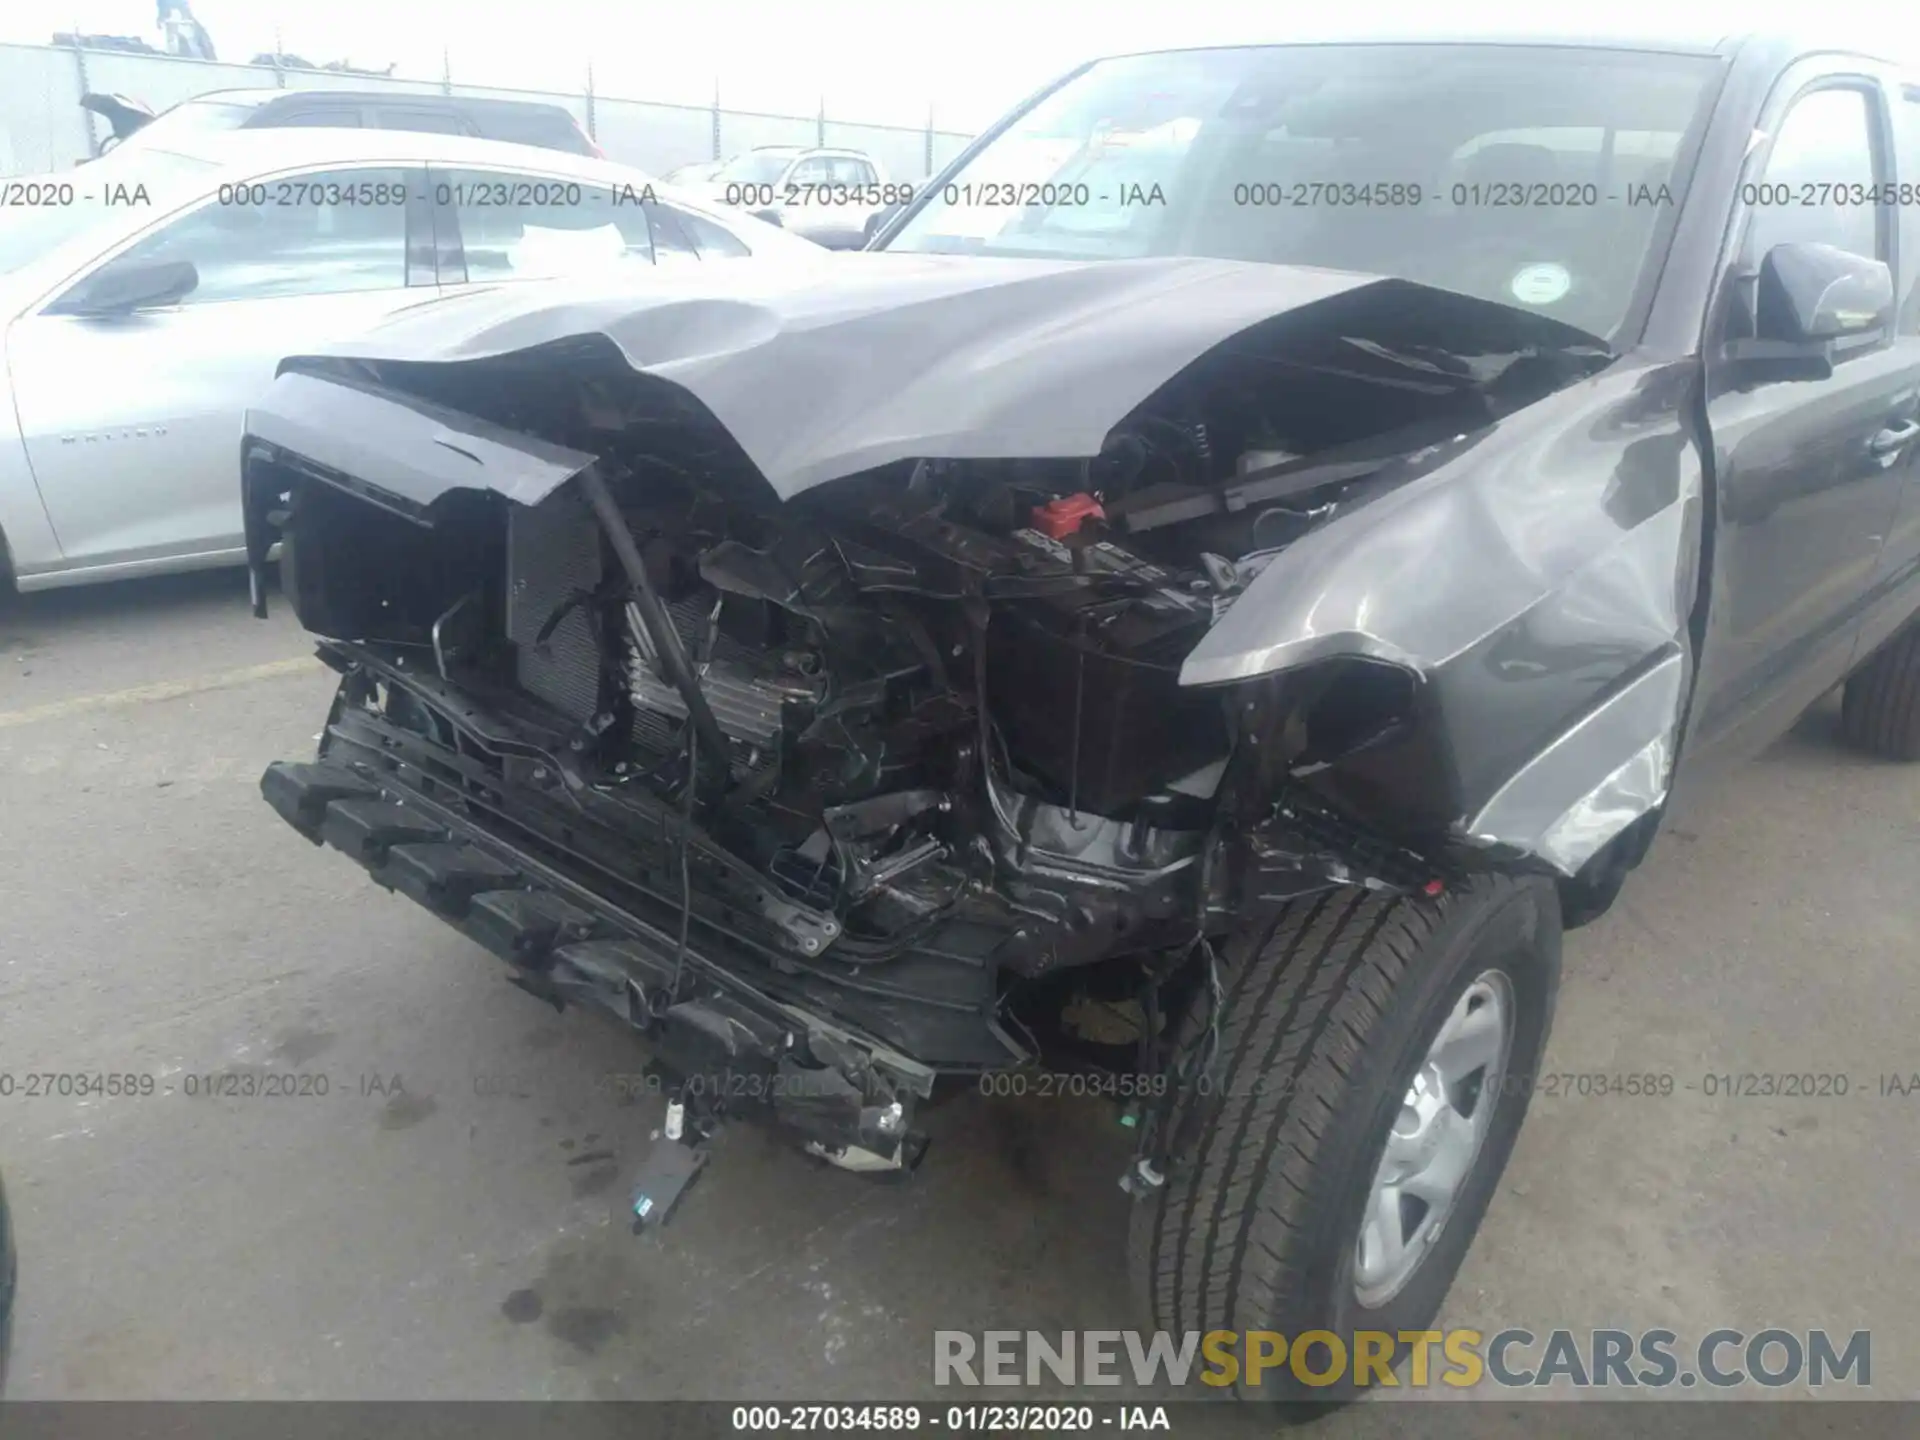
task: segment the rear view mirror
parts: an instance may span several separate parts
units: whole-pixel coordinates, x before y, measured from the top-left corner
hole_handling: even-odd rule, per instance
[[[50,309],[50,313],[96,316],[115,316],[176,303],[197,288],[198,276],[195,267],[187,261],[164,261],[145,264],[105,266]]]

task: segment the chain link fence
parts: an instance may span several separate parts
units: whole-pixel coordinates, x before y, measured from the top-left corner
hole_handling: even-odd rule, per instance
[[[972,136],[938,129],[869,124],[832,117],[827,108],[806,117],[706,106],[664,104],[593,93],[522,90],[311,70],[272,65],[234,64],[88,48],[0,44],[0,175],[63,170],[96,153],[105,126],[78,106],[83,92],[121,93],[157,111],[207,92],[231,88],[336,89],[395,93],[438,94],[554,103],[569,110],[611,159],[657,175],[685,163],[719,159],[761,145],[829,145],[860,149],[874,156],[894,179],[921,180],[942,167],[968,143]]]

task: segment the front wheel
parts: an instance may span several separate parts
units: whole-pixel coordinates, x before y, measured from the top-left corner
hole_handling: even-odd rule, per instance
[[[1129,1246],[1135,1282],[1156,1330],[1239,1332],[1244,1367],[1247,1331],[1276,1331],[1289,1342],[1308,1331],[1329,1331],[1341,1342],[1239,1377],[1241,1393],[1281,1399],[1349,1399],[1380,1373],[1355,1376],[1356,1332],[1424,1330],[1432,1322],[1477,1230],[1517,1136],[1548,1035],[1558,984],[1562,928],[1556,888],[1544,878],[1481,877],[1433,901],[1338,890],[1289,904],[1258,933],[1243,936],[1222,959],[1217,1013],[1201,997],[1186,1019],[1187,1039],[1214,1028],[1212,1067],[1184,1088],[1171,1117],[1165,1182],[1135,1203]],[[1389,1364],[1409,1353],[1395,1342]],[[1322,1383],[1344,1353],[1338,1378]]]

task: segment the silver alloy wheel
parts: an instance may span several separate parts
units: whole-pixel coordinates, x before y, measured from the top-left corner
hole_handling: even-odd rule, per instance
[[[1386,1139],[1367,1198],[1356,1245],[1353,1286],[1359,1303],[1372,1309],[1388,1302],[1405,1286],[1439,1238],[1478,1155],[1493,1116],[1512,1039],[1514,1006],[1510,982],[1504,972],[1488,969],[1464,990],[1416,1072]]]

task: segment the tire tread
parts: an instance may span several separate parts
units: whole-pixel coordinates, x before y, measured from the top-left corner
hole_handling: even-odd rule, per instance
[[[1920,623],[1899,632],[1848,679],[1843,690],[1841,732],[1848,744],[1872,754],[1896,761],[1920,760]]]
[[[1226,977],[1218,1109],[1188,1162],[1174,1167],[1140,1219],[1152,1227],[1145,1244],[1134,1244],[1135,1279],[1157,1328],[1174,1331],[1259,1328],[1268,1323],[1275,1302],[1316,1257],[1305,1253],[1300,1233],[1318,1155],[1338,1108],[1367,1056],[1368,1037],[1426,944],[1466,896],[1452,894],[1431,901],[1359,891],[1324,894],[1284,906],[1270,928],[1226,958],[1239,973]],[[1513,882],[1492,876],[1469,888],[1476,904]],[[1176,1109],[1173,1134],[1203,1100],[1191,1094]],[[1204,1020],[1204,1004],[1195,1004],[1184,1039]],[[1257,989],[1258,1004],[1243,1003]]]

